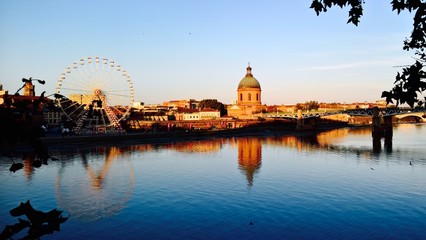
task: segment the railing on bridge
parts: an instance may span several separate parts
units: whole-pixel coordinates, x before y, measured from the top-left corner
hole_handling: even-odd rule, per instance
[[[267,118],[277,118],[294,119],[298,119],[298,114],[296,113],[265,113],[267,114],[263,114],[262,117]],[[318,118],[324,116],[328,116],[333,115],[340,114],[343,112],[332,111],[334,112],[314,112],[308,113],[310,112],[302,113],[302,117],[305,118]]]
[[[366,109],[355,109],[339,111],[315,112],[308,112],[302,113],[302,118],[306,119],[307,118],[319,118],[324,116],[328,116],[340,114],[346,114],[352,116],[374,116],[374,108],[368,108]],[[425,116],[425,108],[408,109],[402,108],[377,108],[378,112],[380,116],[392,116],[406,114],[410,114],[412,113],[419,117]],[[298,119],[299,116],[298,113],[267,113],[262,115],[262,117],[267,118],[272,118],[293,119]]]
[[[425,109],[423,108],[408,109],[406,108],[377,108],[378,114],[382,116],[391,116],[404,114],[417,113],[425,113]],[[374,114],[375,108],[369,108],[367,109],[359,109],[347,110],[342,113],[344,113],[353,116],[373,116]]]

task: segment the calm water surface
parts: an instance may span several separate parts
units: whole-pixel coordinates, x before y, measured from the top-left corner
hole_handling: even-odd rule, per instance
[[[61,231],[46,235],[43,239],[426,239],[426,124],[410,124],[395,126],[393,140],[373,144],[370,129],[339,129],[313,136],[300,137],[286,136],[229,138],[155,145],[102,146],[63,150],[51,149],[50,154],[60,159],[37,168],[31,166],[32,156],[17,153],[11,158],[2,157],[0,162],[0,228],[18,221],[8,213],[10,209],[29,199],[35,208],[46,211],[56,207],[71,215],[68,221],[61,225]],[[13,173],[8,171],[12,160],[24,163],[25,168]],[[24,236],[23,232],[13,237],[18,239]]]

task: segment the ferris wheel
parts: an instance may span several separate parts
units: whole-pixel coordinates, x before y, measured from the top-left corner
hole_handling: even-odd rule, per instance
[[[73,123],[72,130],[75,133],[79,133],[83,129],[97,128],[122,130],[120,122],[126,119],[130,114],[131,107],[134,101],[134,93],[133,84],[131,78],[123,67],[115,62],[106,58],[94,57],[83,58],[67,67],[60,76],[57,82],[55,97],[58,104],[66,118]]]

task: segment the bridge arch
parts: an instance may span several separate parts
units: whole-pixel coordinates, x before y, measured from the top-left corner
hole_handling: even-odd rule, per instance
[[[405,114],[395,115],[395,118],[400,119],[398,120],[410,117],[414,117],[416,120],[417,121],[426,122],[426,118],[423,113],[419,112],[414,112],[416,113],[409,113]]]

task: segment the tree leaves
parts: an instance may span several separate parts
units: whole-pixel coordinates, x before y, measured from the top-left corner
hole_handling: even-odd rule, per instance
[[[327,12],[327,9],[332,7],[333,6],[338,6],[341,8],[348,6],[350,6],[348,23],[352,23],[357,26],[360,21],[360,19],[363,14],[363,10],[362,5],[365,2],[361,0],[313,0],[311,5],[310,8],[314,9],[315,13],[316,11],[317,16],[322,12]]]
[[[201,109],[209,108],[219,110],[221,113],[221,115],[225,115],[226,114],[226,110],[224,104],[220,102],[215,99],[205,99],[201,100],[198,106]]]
[[[394,87],[389,91],[383,91],[381,97],[386,99],[386,103],[393,103],[393,100],[396,100],[396,105],[403,104],[408,104],[412,108],[414,108],[416,103],[423,104],[423,102],[419,99],[418,94],[426,90],[426,82],[425,80],[426,74],[423,70],[423,64],[417,60],[416,63],[411,66],[403,68],[402,73],[398,72],[394,83]]]
[[[363,9],[361,4],[357,5],[352,7],[349,11],[349,18],[347,22],[348,23],[352,23],[357,26],[358,26],[359,20],[363,13]]]
[[[323,5],[322,3],[317,0],[314,0],[311,5],[310,8],[313,8],[317,15],[318,16],[320,12],[324,12],[322,11],[326,12],[326,10]]]
[[[393,0],[391,3],[392,7],[392,11],[398,10],[397,11],[398,14],[403,10],[406,8],[405,1],[403,0]]]
[[[305,103],[306,109],[309,110],[317,110],[319,107],[319,103],[316,101],[309,101]]]

